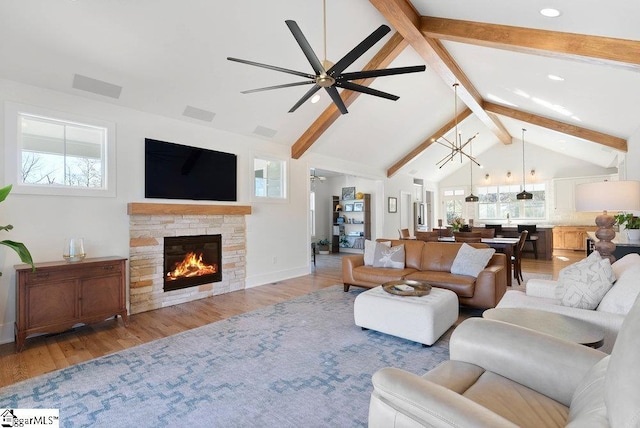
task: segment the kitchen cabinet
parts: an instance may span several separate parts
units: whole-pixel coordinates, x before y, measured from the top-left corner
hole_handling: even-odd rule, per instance
[[[579,250],[584,251],[587,249],[586,241],[588,232],[593,232],[598,228],[595,226],[557,226],[553,228],[553,249]]]

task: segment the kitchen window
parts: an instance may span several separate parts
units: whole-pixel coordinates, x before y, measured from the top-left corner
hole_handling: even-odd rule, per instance
[[[478,218],[481,220],[504,220],[508,217],[512,220],[538,220],[546,218],[546,185],[543,183],[527,184],[527,190],[533,194],[533,199],[529,200],[517,200],[516,195],[522,190],[520,185],[509,185],[478,187],[477,189],[479,198],[478,207]]]

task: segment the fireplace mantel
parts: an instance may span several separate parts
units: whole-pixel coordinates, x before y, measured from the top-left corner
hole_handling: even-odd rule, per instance
[[[192,204],[172,204],[150,203],[134,203],[127,204],[127,213],[130,215],[247,215],[251,214],[251,206],[241,205],[214,205]]]

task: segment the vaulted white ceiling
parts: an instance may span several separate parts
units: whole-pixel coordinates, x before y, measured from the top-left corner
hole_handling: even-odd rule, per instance
[[[103,1],[87,0],[3,0],[0,4],[0,77],[250,136],[292,147],[331,103],[324,92],[318,104],[306,103],[293,113],[286,113],[309,88],[303,86],[242,95],[243,90],[298,81],[296,76],[227,61],[228,55],[310,73],[310,66],[284,22],[288,18],[296,21],[319,57],[323,56],[322,0],[242,0],[226,1],[194,0],[185,1],[167,0]],[[442,45],[484,101],[627,140],[638,129],[640,105],[640,65],[600,64],[588,61],[510,51],[493,47],[443,40]],[[377,78],[370,87],[400,96],[396,102],[361,94],[349,107],[349,114],[340,117],[304,152],[341,158],[386,171],[454,118],[453,88],[429,65],[424,73]],[[640,1],[626,0],[566,2],[494,0],[412,0],[418,15],[625,39],[640,42]],[[392,26],[371,0],[327,0],[327,58],[335,62],[383,23]],[[526,141],[604,167],[615,166],[617,150],[498,114],[497,119],[517,143],[523,127],[527,127]],[[434,166],[448,151],[435,143],[400,168],[397,173],[420,174],[429,181],[438,181],[451,171]],[[474,113],[458,125],[464,139],[480,132],[473,144],[474,154],[504,144]],[[72,88],[76,73],[123,87],[118,99]],[[410,44],[389,66],[393,67],[428,63]],[[359,71],[389,39],[389,34],[346,70]],[[187,105],[216,114],[210,122],[183,116]],[[544,18],[538,10],[555,6],[563,13],[558,18]],[[560,75],[565,81],[550,81],[548,74]],[[459,111],[466,107],[459,101]]]

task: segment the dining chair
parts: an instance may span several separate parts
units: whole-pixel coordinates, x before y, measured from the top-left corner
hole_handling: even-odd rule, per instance
[[[416,231],[415,234],[417,240],[428,241],[438,241],[439,236],[438,235],[438,231]]]
[[[514,277],[517,281],[520,286],[522,280],[523,282],[522,267],[522,255],[523,249],[527,241],[528,233],[529,233],[526,229],[520,232],[520,237],[513,256],[511,258],[511,262],[513,265],[513,271]]]
[[[460,242],[479,243],[481,242],[482,237],[480,232],[453,232],[454,237],[456,242]]]
[[[519,233],[525,230],[529,231],[528,232],[528,236],[526,242],[531,244],[531,250],[523,250],[523,252],[532,252],[536,260],[538,257],[537,246],[537,242],[539,237],[536,235],[537,231],[537,225],[517,225],[517,229]]]
[[[408,228],[404,228],[402,229],[398,229],[399,233],[399,236],[401,240],[415,239],[415,237],[411,237],[410,233]]]
[[[474,232],[478,232],[480,233],[482,238],[494,238],[495,236],[496,230],[492,228],[473,227],[471,231]]]

